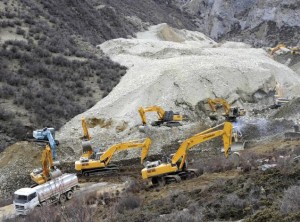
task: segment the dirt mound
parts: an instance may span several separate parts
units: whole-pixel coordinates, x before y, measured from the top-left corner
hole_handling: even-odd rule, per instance
[[[8,147],[5,151],[1,153],[0,160],[0,186],[1,194],[8,194],[13,192],[17,189],[27,184],[27,187],[34,183],[30,182],[30,178],[29,173],[36,167],[40,167],[40,161],[42,150],[42,148],[34,144],[26,142],[20,142]]]
[[[0,155],[0,199],[2,195],[7,195],[22,187],[28,187],[35,183],[31,181],[30,174],[33,169],[42,167],[40,162],[44,145],[34,143],[26,142],[19,142],[7,147]],[[57,155],[67,160],[69,155],[74,155],[71,149],[65,148],[62,150],[58,145]],[[63,171],[65,170],[61,168]]]
[[[149,136],[153,139],[152,154],[158,152],[163,148],[177,141],[190,136],[198,130],[205,129],[210,123],[206,116],[201,115],[200,104],[209,97],[223,97],[231,103],[235,102],[241,105],[244,101],[255,102],[270,97],[275,85],[275,80],[285,86],[285,95],[290,96],[300,94],[300,77],[289,68],[276,62],[267,55],[264,50],[251,48],[245,44],[233,42],[218,44],[201,33],[184,30],[179,30],[172,28],[165,24],[150,27],[148,31],[137,33],[137,39],[116,39],[103,43],[99,47],[116,62],[128,67],[128,71],[110,94],[89,110],[74,118],[60,130],[57,136],[62,142],[75,150],[79,154],[81,150],[80,139],[82,133],[80,121],[81,117],[102,119],[110,122],[110,126],[104,127],[97,126],[91,129],[94,144],[104,149],[115,143]],[[166,110],[176,111],[188,116],[193,121],[201,119],[203,121],[192,124],[188,121],[184,126],[172,129],[167,128],[151,129],[148,134],[141,133],[136,126],[142,123],[137,111],[140,106],[148,106],[151,105],[159,105]],[[146,116],[150,121],[157,118],[154,113]],[[124,126],[124,122],[126,123],[122,130],[117,130],[120,124]]]

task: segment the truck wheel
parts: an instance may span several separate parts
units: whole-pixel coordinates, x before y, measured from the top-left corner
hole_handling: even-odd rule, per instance
[[[85,177],[89,177],[89,173],[88,172],[84,172],[83,175]]]
[[[59,198],[59,202],[62,204],[66,202],[66,195],[65,194],[61,194]]]
[[[66,194],[66,198],[69,200],[72,199],[73,195],[73,192],[72,191],[68,191]]]

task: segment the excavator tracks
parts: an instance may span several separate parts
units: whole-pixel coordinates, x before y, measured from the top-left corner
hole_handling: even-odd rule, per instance
[[[119,167],[116,165],[109,165],[104,168],[99,168],[95,169],[87,170],[82,171],[78,176],[88,177],[93,176],[98,176],[108,174],[115,174],[115,173],[120,171]]]
[[[154,126],[162,126],[173,127],[177,127],[183,125],[179,122],[175,121],[166,122],[160,121],[155,121],[151,122],[151,125]]]
[[[195,169],[190,169],[183,171],[176,173],[178,174],[173,174],[165,175],[161,177],[156,177],[152,178],[152,184],[155,186],[163,186],[167,184],[174,183],[174,182],[177,183],[182,182],[180,181],[185,180],[200,176],[199,170]]]

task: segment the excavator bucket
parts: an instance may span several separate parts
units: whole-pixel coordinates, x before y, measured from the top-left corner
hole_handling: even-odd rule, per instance
[[[245,142],[232,142],[230,149],[229,155],[231,155],[231,154],[245,149]],[[222,153],[224,153],[224,146],[221,150]]]
[[[239,151],[244,150],[245,146],[245,142],[233,142],[231,146],[231,152],[235,152]]]
[[[82,145],[83,152],[86,152],[92,150],[92,146],[90,141],[84,141],[83,140]]]
[[[231,148],[231,152],[237,152],[243,150],[244,150],[245,146],[245,141],[241,141],[242,137],[243,137],[241,132],[238,127],[233,127],[232,136],[233,136],[232,141]]]

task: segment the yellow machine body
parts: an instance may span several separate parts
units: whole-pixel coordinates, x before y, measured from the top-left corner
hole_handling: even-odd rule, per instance
[[[149,112],[156,112],[158,116],[158,121],[156,121],[161,123],[168,122],[178,122],[183,120],[183,116],[172,111],[166,111],[160,107],[158,106],[150,106],[145,108],[141,107],[138,109],[143,125],[145,125],[147,124],[146,113]]]
[[[103,153],[102,152],[99,158],[100,159],[86,159],[82,158],[78,161],[75,162],[75,170],[78,171],[83,171],[88,170],[105,168],[110,162],[110,161],[115,153],[115,152],[124,150],[128,150],[136,148],[142,148],[141,153],[141,164],[147,156],[151,145],[151,140],[150,138],[146,138],[143,142],[137,140],[120,143],[112,146]]]
[[[161,163],[156,166],[152,167],[151,165],[147,165],[142,171],[142,175],[143,179],[147,179],[153,177],[160,177],[165,175],[174,173],[182,171],[183,168],[186,161],[187,156],[189,149],[199,144],[217,137],[222,136],[223,138],[225,156],[228,157],[230,149],[232,142],[232,131],[233,125],[229,122],[225,122],[225,123],[209,129],[195,135],[185,140],[180,146],[176,153],[174,154],[170,163]],[[213,130],[222,125],[224,125],[223,129],[214,131]]]

